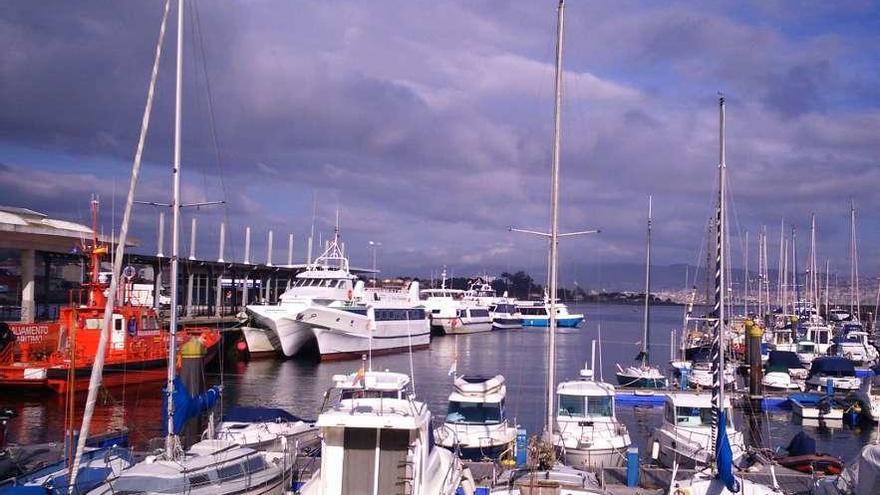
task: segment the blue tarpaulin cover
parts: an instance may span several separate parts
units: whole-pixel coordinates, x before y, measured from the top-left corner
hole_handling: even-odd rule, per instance
[[[188,420],[211,408],[216,403],[220,396],[220,391],[218,387],[213,387],[196,397],[191,397],[187,388],[179,377],[174,380],[173,402],[174,408],[174,413],[173,422],[174,434],[179,434],[183,429]],[[164,396],[162,412],[163,414],[163,434],[167,434],[167,392]]]

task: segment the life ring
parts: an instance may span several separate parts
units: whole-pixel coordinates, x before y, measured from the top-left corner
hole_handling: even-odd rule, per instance
[[[352,301],[353,297],[353,293],[351,289],[350,288],[347,292],[347,297],[348,301]]]

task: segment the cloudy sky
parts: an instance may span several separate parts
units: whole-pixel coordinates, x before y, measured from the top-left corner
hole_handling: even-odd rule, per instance
[[[295,234],[295,258],[302,259],[315,200],[318,232],[328,235],[337,209],[353,264],[370,265],[369,240],[380,241],[379,264],[387,272],[427,273],[448,264],[456,273],[524,269],[539,273],[546,262],[545,245],[536,238],[506,232],[507,225],[547,229],[552,126],[555,1],[227,1],[187,1],[184,90],[183,200],[226,200],[228,205],[194,212],[200,218],[199,253],[215,257],[219,221],[229,221],[228,250],[241,260],[244,226],[252,225],[256,261],[264,260],[266,229],[275,229],[276,260],[285,258],[287,233]],[[820,256],[846,274],[849,199],[858,207],[863,273],[876,272],[880,140],[880,8],[873,2],[570,2],[567,6],[564,92],[561,220],[563,229],[602,228],[602,235],[565,242],[562,264],[572,278],[577,266],[642,262],[647,196],[654,194],[656,263],[696,263],[710,209],[717,156],[717,91],[728,94],[728,144],[734,233],[769,226],[774,265],[780,220],[796,223],[804,241],[811,211],[818,215]],[[108,231],[114,195],[118,215],[135,148],[164,1],[134,2],[5,2],[0,22],[0,203],[33,208],[61,218],[85,220],[91,192],[102,195]],[[173,7],[138,199],[169,201],[172,140],[175,20]],[[142,205],[135,210],[135,232],[145,253],[154,251],[157,210]]]

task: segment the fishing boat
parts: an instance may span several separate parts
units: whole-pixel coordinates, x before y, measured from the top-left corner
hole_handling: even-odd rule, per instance
[[[68,304],[60,309],[60,318],[56,323],[10,324],[13,338],[6,342],[5,349],[0,349],[0,388],[41,390],[64,394],[71,388],[75,391],[87,390],[101,332],[101,323],[108,303],[109,279],[100,275],[102,258],[109,252],[108,246],[99,240],[98,229],[99,200],[93,198],[91,202],[92,236],[89,243],[83,245],[82,250],[90,257],[89,280],[79,289],[71,290]],[[127,280],[118,291],[113,307],[109,346],[105,357],[103,387],[111,387],[164,380],[167,359],[168,332],[162,326],[158,315],[153,307],[141,304],[132,294]],[[219,348],[220,334],[215,328],[183,328],[180,337],[182,341],[197,337],[213,358]]]
[[[809,374],[805,382],[807,390],[817,390],[826,388],[830,382],[834,390],[847,391],[854,391],[859,389],[861,385],[861,379],[855,376],[855,368],[852,361],[842,357],[828,356],[816,358],[812,363]]]
[[[639,363],[625,368],[617,364],[617,380],[620,387],[645,388],[667,388],[668,380],[658,368],[650,364],[649,357],[651,313],[651,245],[652,223],[652,197],[649,196],[648,207],[646,247],[645,293],[644,306],[643,334],[641,344],[641,349],[635,359]]]
[[[619,467],[625,465],[626,451],[631,443],[627,428],[617,419],[614,399],[616,390],[613,385],[596,380],[593,369],[586,366],[579,372],[582,379],[562,382],[557,386],[558,412],[556,419],[558,440],[557,445],[561,449],[565,465],[588,471],[598,471],[605,467]]]
[[[321,465],[299,490],[302,495],[385,494],[405,492],[414,495],[453,495],[462,483],[464,468],[451,451],[434,446],[430,412],[425,404],[415,400],[409,376],[402,373],[373,371],[362,368],[356,373],[334,376],[331,392],[338,395],[338,400],[328,409],[319,415],[317,423],[323,439],[321,451]]]
[[[770,351],[766,367],[766,372],[762,379],[762,385],[766,391],[786,392],[804,389],[804,381],[809,373],[795,353],[788,351]]]
[[[731,409],[722,384],[721,372],[724,368],[727,329],[725,293],[726,283],[726,188],[725,137],[725,101],[722,95],[719,100],[720,120],[720,154],[718,178],[718,199],[716,209],[716,264],[714,317],[715,335],[713,347],[715,378],[711,395],[700,394],[687,397],[683,394],[670,394],[667,399],[663,425],[661,429],[661,458],[665,454],[673,469],[671,482],[667,494],[672,495],[766,495],[782,493],[776,486],[771,487],[749,480],[735,477],[734,465],[743,454],[742,434],[736,431],[731,420]],[[679,466],[685,466],[692,461],[705,467],[714,465],[714,469],[699,471],[686,479],[676,479]],[[674,438],[674,443],[667,443],[667,449],[662,449],[663,438],[668,442]]]
[[[549,298],[545,296],[544,301],[517,301],[516,306],[518,311],[521,315],[523,327],[549,327],[549,321],[550,305],[548,301]],[[567,306],[563,303],[559,301],[554,301],[556,320],[558,327],[567,328],[577,328],[584,322],[584,315],[570,313]]]
[[[505,407],[506,389],[504,375],[489,377],[471,375],[455,376],[453,392],[449,396],[447,414],[443,426],[435,430],[435,437],[438,445],[457,453],[463,459],[477,461],[487,460],[498,461],[504,458],[513,458],[515,454],[515,442],[518,428],[509,422]]]

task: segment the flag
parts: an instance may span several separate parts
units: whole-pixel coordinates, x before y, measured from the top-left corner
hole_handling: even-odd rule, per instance
[[[718,413],[718,433],[715,450],[716,462],[718,476],[728,490],[733,493],[739,492],[740,488],[740,484],[735,478],[733,472],[733,454],[726,431],[727,425],[727,411],[722,409]]]

